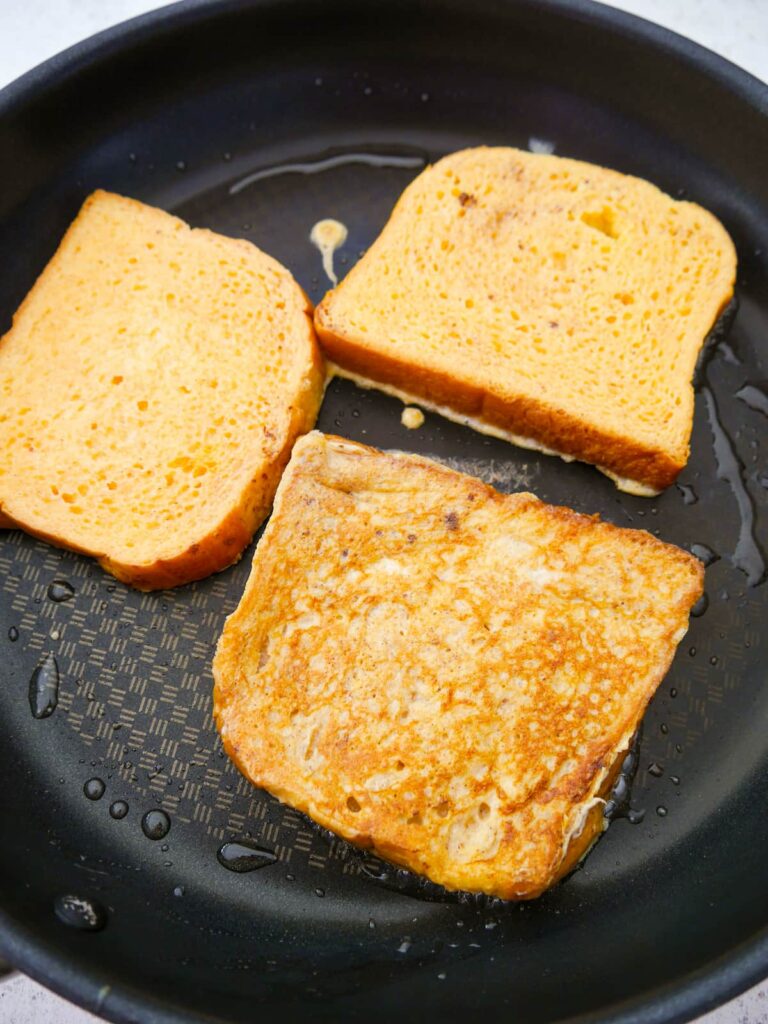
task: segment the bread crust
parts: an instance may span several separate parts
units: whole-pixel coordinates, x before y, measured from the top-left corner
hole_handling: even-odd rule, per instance
[[[360,339],[338,334],[327,325],[329,314],[324,300],[316,309],[315,326],[319,340],[329,360],[371,382],[389,385],[433,404],[446,406],[461,415],[476,418],[491,427],[527,438],[559,454],[597,465],[657,493],[673,483],[687,462],[689,448],[682,459],[675,459],[663,452],[638,443],[627,437],[598,430],[587,422],[534,397],[522,396],[512,399],[477,388],[459,377],[418,366],[372,350]]]

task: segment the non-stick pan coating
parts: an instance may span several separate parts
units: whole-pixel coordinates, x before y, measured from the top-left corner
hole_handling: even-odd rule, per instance
[[[86,194],[96,186],[117,190],[175,211],[195,224],[251,239],[289,266],[315,301],[328,286],[308,231],[320,217],[335,216],[350,228],[336,265],[344,273],[376,236],[398,194],[419,168],[343,163],[326,171],[276,174],[233,193],[230,187],[257,169],[353,153],[430,159],[465,145],[553,142],[558,152],[642,175],[715,211],[733,235],[739,252],[739,310],[726,344],[713,352],[697,402],[691,460],[676,486],[654,501],[622,495],[593,469],[513,448],[431,416],[418,432],[400,426],[400,402],[336,381],[329,389],[318,426],[362,441],[443,457],[507,490],[529,488],[542,498],[649,530],[681,546],[706,545],[720,557],[707,570],[708,609],[692,625],[646,717],[631,805],[646,814],[640,824],[618,819],[579,872],[533,904],[496,906],[420,900],[392,892],[364,875],[342,842],[329,843],[297,814],[244,783],[224,757],[211,722],[211,659],[215,640],[243,587],[251,557],[215,578],[170,592],[142,596],[116,582],[91,561],[10,532],[0,537],[0,769],[4,785],[0,811],[0,947],[24,970],[113,1020],[182,1021],[468,1019],[541,1022],[567,1019],[682,1020],[735,993],[768,970],[768,696],[765,643],[766,586],[757,585],[761,557],[741,527],[753,509],[755,537],[766,529],[765,416],[736,395],[744,385],[765,381],[768,325],[768,92],[764,86],[693,45],[621,14],[582,2],[284,3],[192,2],[134,22],[57,58],[0,95],[0,326],[3,330]],[[234,874],[216,861],[222,841],[249,836],[279,854],[277,863],[252,873]],[[29,679],[46,655],[56,656],[60,675],[59,707],[44,720],[29,713]],[[96,933],[69,928],[54,915],[54,901],[65,893],[96,900],[106,910],[107,926]],[[152,842],[141,830],[143,813],[164,808],[172,823],[167,837]],[[52,580],[69,581],[76,594],[62,603],[47,596]],[[82,788],[93,777],[107,784],[103,798],[89,801]],[[712,444],[715,411],[727,438]],[[120,799],[130,808],[119,820],[108,809]]]

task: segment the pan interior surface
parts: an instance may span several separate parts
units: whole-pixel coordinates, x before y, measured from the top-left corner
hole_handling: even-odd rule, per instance
[[[375,239],[400,192],[426,163],[460,147],[482,144],[542,147],[646,177],[667,191],[700,202],[723,220],[739,250],[738,310],[728,336],[714,347],[700,376],[690,462],[675,485],[654,500],[621,494],[594,469],[510,446],[429,414],[418,431],[400,424],[401,402],[338,379],[330,384],[317,426],[362,442],[426,454],[508,491],[530,489],[542,499],[649,531],[709,558],[706,598],[645,718],[629,818],[617,819],[578,872],[535,902],[515,905],[421,893],[312,827],[306,818],[246,783],[224,756],[211,720],[211,661],[217,636],[244,588],[253,549],[225,573],[175,591],[140,595],[105,574],[91,561],[12,531],[0,535],[1,769],[7,786],[0,809],[0,905],[5,953],[27,971],[113,1020],[246,1022],[271,1009],[287,1020],[384,1020],[397,1013],[431,1011],[452,1022],[480,1009],[488,1020],[684,1020],[745,987],[767,969],[768,763],[764,558],[761,542],[768,520],[765,409],[753,395],[765,392],[768,321],[768,133],[766,89],[702,50],[618,13],[584,3],[313,4],[198,2],[137,21],[33,73],[0,97],[0,252],[0,328],[4,329],[86,194],[100,186],[167,208],[192,223],[253,241],[289,267],[315,303],[330,285],[309,231],[320,218],[338,218],[349,232],[334,261],[341,278]],[[101,930],[67,927],[53,907],[69,893],[104,911]],[[55,711],[37,719],[30,713],[30,684],[42,671],[59,692]],[[236,860],[249,871],[227,870],[220,847],[234,840],[270,851],[275,857]]]

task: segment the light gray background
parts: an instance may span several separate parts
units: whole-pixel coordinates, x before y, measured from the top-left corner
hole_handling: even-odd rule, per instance
[[[108,26],[163,5],[156,0],[0,0],[0,87],[60,50]],[[616,0],[609,5],[640,15],[685,35],[730,59],[763,80],[768,80],[768,0]],[[71,1005],[25,977],[17,974],[0,983],[0,1023],[5,1024],[97,1024],[95,1017]],[[768,1024],[768,981],[701,1019],[697,1024]]]

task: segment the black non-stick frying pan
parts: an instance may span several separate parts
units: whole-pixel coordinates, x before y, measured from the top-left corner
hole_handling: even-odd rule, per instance
[[[356,439],[441,457],[506,489],[530,488],[543,498],[648,530],[708,557],[707,597],[646,717],[629,818],[616,820],[580,871],[534,903],[518,905],[417,896],[401,879],[376,873],[297,814],[242,781],[222,753],[211,719],[211,656],[225,617],[237,604],[251,558],[206,582],[144,596],[106,576],[93,562],[10,532],[0,538],[0,773],[0,948],[13,963],[61,993],[115,1021],[366,1021],[439,1019],[532,1022],[685,1020],[736,993],[768,972],[768,705],[764,565],[760,539],[768,514],[765,383],[768,330],[768,88],[720,59],[661,29],[588,2],[455,0],[408,3],[204,0],[164,10],[98,36],[31,73],[0,94],[0,328],[4,328],[87,192],[101,185],[164,207],[199,225],[253,240],[289,267],[315,301],[328,285],[307,233],[320,217],[338,217],[350,230],[336,267],[344,273],[376,236],[398,194],[426,160],[477,143],[554,146],[554,151],[635,173],[711,208],[729,228],[739,251],[738,312],[728,337],[714,349],[699,383],[691,459],[678,484],[653,501],[622,495],[593,469],[524,451],[431,416],[419,431],[404,430],[397,401],[337,380],[328,390],[318,426]],[[246,839],[275,853],[274,863],[238,874],[216,856],[224,842]]]

